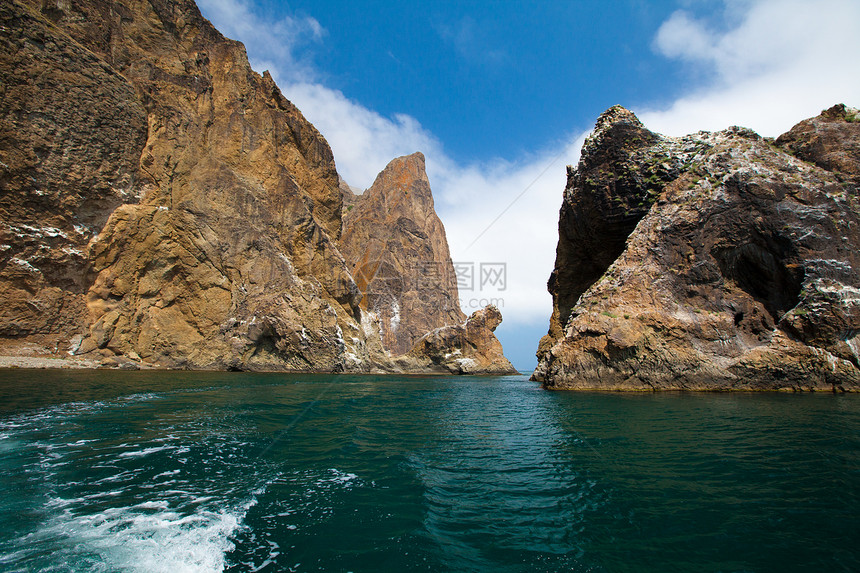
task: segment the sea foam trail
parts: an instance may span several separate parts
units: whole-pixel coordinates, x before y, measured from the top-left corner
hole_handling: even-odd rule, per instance
[[[227,556],[235,547],[233,539],[244,527],[243,520],[271,480],[260,461],[246,455],[253,450],[245,439],[243,425],[230,417],[205,419],[203,424],[199,415],[206,405],[194,403],[190,410],[177,417],[169,395],[141,394],[105,401],[80,402],[56,406],[0,420],[0,464],[13,482],[0,487],[11,495],[24,486],[30,490],[26,507],[20,508],[33,520],[8,524],[15,528],[0,546],[0,571],[52,571],[56,570],[190,573],[219,572],[227,568]],[[149,417],[145,403],[163,401],[167,414],[162,419]]]
[[[68,510],[55,517],[39,536],[64,541],[62,545],[65,558],[80,565],[91,564],[91,571],[120,571],[150,573],[206,573],[222,571],[226,565],[226,555],[235,548],[231,539],[242,527],[242,521],[248,509],[256,503],[256,496],[245,504],[236,508],[217,511],[201,510],[188,516],[172,510],[164,504],[141,504],[131,507],[112,508],[95,514],[78,516]]]

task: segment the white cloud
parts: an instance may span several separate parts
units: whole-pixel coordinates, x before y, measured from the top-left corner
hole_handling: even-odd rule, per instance
[[[286,97],[292,101],[326,138],[334,152],[339,173],[350,185],[363,189],[369,187],[377,175],[391,159],[420,150],[434,162],[440,162],[447,169],[451,168],[451,162],[442,151],[440,142],[422,127],[418,121],[410,116],[402,114],[387,118],[348,99],[342,93],[319,84],[305,82],[280,84]]]
[[[499,299],[506,322],[529,324],[540,323],[545,326],[551,312],[551,299],[546,289],[546,282],[553,267],[557,240],[558,211],[566,181],[565,165],[576,162],[584,135],[520,162],[470,166],[434,174],[428,159],[428,163],[438,211],[445,224],[453,259],[457,262],[474,263],[475,281],[474,290],[461,290],[460,294],[465,312],[470,313],[492,299]],[[502,291],[492,281],[481,281],[481,263],[506,263],[507,283]]]
[[[753,2],[727,2],[725,9],[733,25],[728,30],[717,31],[683,11],[676,12],[661,27],[655,39],[655,48],[663,55],[683,61],[699,70],[712,72],[713,76],[710,83],[659,110],[647,110],[638,115],[652,129],[672,135],[679,135],[701,130],[720,130],[732,125],[743,125],[768,136],[779,135],[800,120],[814,115],[836,103],[860,105],[860,75],[857,70],[860,47],[860,3],[855,0],[760,0]]]
[[[265,13],[260,14],[254,4],[248,0],[197,0],[198,5],[203,13],[221,33],[230,38],[242,41],[246,47],[252,66],[259,71],[268,69],[276,81],[296,80],[301,78],[305,80],[316,77],[316,71],[308,58],[296,56],[298,49],[323,40],[327,32],[314,17],[296,15],[283,17],[278,20],[270,20]]]
[[[709,60],[715,48],[715,39],[701,23],[693,20],[686,11],[676,11],[661,27],[655,40],[655,44],[659,51],[668,57],[683,59],[689,61]]]

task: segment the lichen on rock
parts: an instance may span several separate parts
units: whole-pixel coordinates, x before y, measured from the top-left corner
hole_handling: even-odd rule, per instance
[[[860,126],[848,117],[852,110],[839,106],[800,124],[774,142],[742,127],[672,139],[646,130],[631,113],[614,108],[601,117],[576,169],[570,169],[560,217],[556,265],[548,285],[555,305],[549,331],[538,348],[539,364],[532,377],[550,388],[653,390],[660,389],[739,390],[860,390],[860,356],[856,351],[860,329],[858,187],[854,172]]]

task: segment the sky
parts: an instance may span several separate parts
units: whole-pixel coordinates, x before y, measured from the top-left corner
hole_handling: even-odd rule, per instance
[[[244,42],[252,67],[260,73],[268,69],[283,92],[323,134],[332,147],[339,174],[353,187],[365,190],[392,158],[423,151],[437,211],[445,226],[452,255],[465,280],[471,271],[472,287],[460,288],[461,305],[467,314],[494,301],[505,317],[496,332],[509,359],[521,370],[533,370],[538,339],[547,331],[552,302],[545,285],[554,264],[559,210],[566,179],[566,165],[576,165],[583,140],[602,111],[617,103],[633,110],[649,129],[671,136],[743,125],[771,137],[837,103],[860,107],[860,0],[674,0],[436,1],[432,2],[317,0],[197,0],[202,12],[225,36]]]

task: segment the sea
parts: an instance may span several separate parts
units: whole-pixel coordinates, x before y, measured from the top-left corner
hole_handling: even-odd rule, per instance
[[[0,370],[0,572],[297,572],[301,571],[372,572],[806,572],[860,571],[860,395],[737,393],[594,393],[545,391],[524,376],[458,377],[42,370]]]

